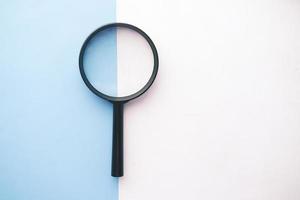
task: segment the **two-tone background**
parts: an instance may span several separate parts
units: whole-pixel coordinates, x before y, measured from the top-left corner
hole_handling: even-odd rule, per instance
[[[82,1],[60,0],[46,1],[22,0],[0,1],[0,200],[163,200],[167,199],[178,200],[220,200],[300,200],[300,194],[300,38],[300,2],[296,0],[223,0],[204,1],[188,0],[183,1],[150,0],[92,0]],[[132,23],[146,31],[154,41],[160,54],[160,70],[156,81],[147,94],[126,106],[125,113],[125,176],[120,180],[110,177],[112,108],[110,104],[94,96],[83,84],[78,69],[78,56],[81,45],[88,34],[101,25],[116,21]],[[117,60],[113,56],[106,61],[113,63]],[[106,78],[115,78],[114,73]]]

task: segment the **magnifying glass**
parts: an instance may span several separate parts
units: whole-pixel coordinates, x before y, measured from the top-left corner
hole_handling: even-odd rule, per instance
[[[124,23],[112,23],[103,26],[97,29],[88,36],[81,49],[79,57],[79,66],[82,79],[91,92],[113,104],[113,123],[112,164],[111,175],[115,177],[120,177],[124,175],[123,164],[123,112],[124,104],[144,94],[150,87],[153,83],[157,75],[159,62],[157,50],[151,38],[142,30],[135,26]]]

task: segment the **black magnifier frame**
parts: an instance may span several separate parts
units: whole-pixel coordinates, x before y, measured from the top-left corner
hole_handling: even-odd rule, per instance
[[[153,42],[149,36],[145,32],[139,28],[133,25],[125,23],[110,23],[99,28],[90,34],[84,42],[81,48],[79,58],[79,67],[81,76],[86,86],[96,95],[112,103],[113,105],[113,129],[112,160],[112,164],[111,175],[114,177],[121,177],[124,175],[123,148],[123,114],[124,104],[131,100],[135,99],[145,93],[150,87],[153,83],[155,79],[158,72],[159,60],[157,50]],[[110,96],[103,93],[99,91],[91,84],[86,75],[83,62],[85,53],[89,43],[95,36],[101,32],[111,28],[119,28],[126,28],[135,31],[145,39],[149,45],[152,51],[153,57],[153,70],[150,78],[143,88],[132,94],[127,96],[119,97]]]

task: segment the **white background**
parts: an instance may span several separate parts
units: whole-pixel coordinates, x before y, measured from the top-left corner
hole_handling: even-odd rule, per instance
[[[213,0],[209,1],[199,0],[151,0],[147,1],[133,0],[117,0],[117,20],[134,24],[145,30],[155,42],[160,56],[160,70],[156,81],[148,93],[139,99],[126,105],[125,114],[125,177],[120,179],[120,200],[127,200],[201,200],[300,200],[300,194],[300,60],[300,0]]]

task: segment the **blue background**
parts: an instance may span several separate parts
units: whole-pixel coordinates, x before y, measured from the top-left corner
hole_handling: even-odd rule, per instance
[[[78,68],[78,56],[81,45],[89,33],[98,27],[106,23],[115,21],[115,1],[107,0],[92,0],[86,1],[56,0],[48,1],[28,0],[16,1],[0,1],[0,22],[1,26],[0,37],[0,92],[1,96],[0,103],[0,200],[92,200],[96,199],[110,200],[118,198],[118,180],[110,176],[111,144],[112,108],[110,104],[93,95],[82,82]],[[116,74],[113,69],[107,77],[112,83],[116,83]],[[109,48],[112,52],[107,61],[111,63],[116,62],[114,48]]]

